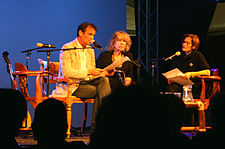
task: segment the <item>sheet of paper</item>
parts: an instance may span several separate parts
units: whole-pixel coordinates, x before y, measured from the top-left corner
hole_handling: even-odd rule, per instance
[[[126,57],[123,57],[116,61],[104,68],[105,72],[106,71],[114,70],[117,66],[118,67],[124,63],[124,62],[129,60],[129,58],[125,56]]]
[[[181,77],[185,75],[177,68],[174,69],[169,71],[165,73],[162,73],[162,75],[168,79],[172,80],[172,81],[177,83],[181,85],[193,85],[194,83],[189,79],[187,79]]]

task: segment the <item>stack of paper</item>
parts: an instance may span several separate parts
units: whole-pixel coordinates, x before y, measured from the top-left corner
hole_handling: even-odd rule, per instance
[[[194,83],[189,79],[184,78],[181,76],[186,76],[177,68],[174,69],[169,71],[165,73],[162,73],[162,75],[168,79],[181,85],[193,85]]]

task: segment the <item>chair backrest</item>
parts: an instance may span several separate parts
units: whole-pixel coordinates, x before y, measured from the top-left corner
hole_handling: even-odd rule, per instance
[[[26,75],[20,75],[19,78],[19,84],[20,90],[25,97],[29,97],[27,85],[28,84],[28,80]],[[16,62],[15,65],[15,71],[27,71],[26,65],[25,67],[22,63],[20,63]]]
[[[220,92],[220,82],[218,81],[214,81],[213,84],[212,88],[212,92],[210,96],[208,97],[210,98],[215,95],[215,94]],[[216,76],[221,79],[219,75],[219,69],[217,68],[215,69],[211,69],[211,72],[212,76]]]
[[[49,69],[50,75],[54,76],[58,76],[59,68],[59,62],[54,62],[50,61],[49,64]],[[44,71],[47,70],[47,61],[45,61],[39,58],[38,61],[40,65],[40,70]]]
[[[57,83],[57,82],[54,78],[54,77],[58,77],[59,67],[59,62],[49,62],[49,74],[50,72],[49,79],[49,83]],[[40,80],[41,89],[43,94],[45,95],[43,96],[47,96],[47,94],[45,90],[45,83],[47,83],[47,76],[42,76]],[[40,65],[40,70],[42,71],[46,71],[47,69],[47,61],[45,61],[39,58],[38,61],[38,62]]]
[[[211,71],[211,76],[219,76],[219,69],[217,68],[209,70]]]
[[[15,71],[27,71],[27,70],[26,66],[21,63],[15,62]]]
[[[50,74],[54,76],[58,76],[59,70],[59,62],[50,62],[49,65],[49,70]]]
[[[209,100],[215,95],[220,92],[220,83],[221,77],[219,75],[219,69],[215,68],[217,69],[211,69],[211,76],[206,76],[202,78],[201,77],[202,85],[202,89],[201,93],[200,98],[204,105],[205,109],[207,109],[209,104]]]

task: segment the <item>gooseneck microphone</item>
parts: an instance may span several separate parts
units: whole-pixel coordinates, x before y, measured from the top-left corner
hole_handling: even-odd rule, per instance
[[[164,62],[165,61],[172,59],[173,57],[181,55],[181,53],[182,52],[178,51],[176,53],[166,58],[164,58]]]
[[[138,67],[142,66],[141,65],[134,61],[129,58],[130,57],[125,56],[125,58],[124,56],[125,60],[137,66]]]
[[[40,48],[56,48],[56,46],[54,45],[49,44],[37,43],[36,46]]]
[[[101,46],[96,42],[94,41],[96,40],[92,40],[92,44],[94,45],[94,48],[99,48],[97,49],[103,50],[102,46]]]

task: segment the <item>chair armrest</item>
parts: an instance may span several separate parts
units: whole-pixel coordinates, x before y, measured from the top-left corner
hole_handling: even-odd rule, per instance
[[[198,76],[198,78],[206,80],[211,80],[220,81],[221,79],[221,77],[219,76]]]
[[[13,76],[18,75],[22,75],[33,76],[37,76],[38,74],[47,73],[44,71],[14,71],[13,74]]]
[[[59,77],[54,77],[54,80],[58,82],[64,82],[68,84],[68,85],[75,84],[79,84],[80,81],[77,80],[75,81],[69,78]]]
[[[44,71],[45,72],[41,71],[30,71],[25,70],[21,71],[14,71],[12,75],[13,75],[14,79],[12,87],[13,89],[17,89],[17,76],[38,76],[40,74],[47,73]]]
[[[62,77],[54,77],[54,80],[58,82],[64,82],[68,84],[69,85],[71,85],[73,82],[71,79]]]

